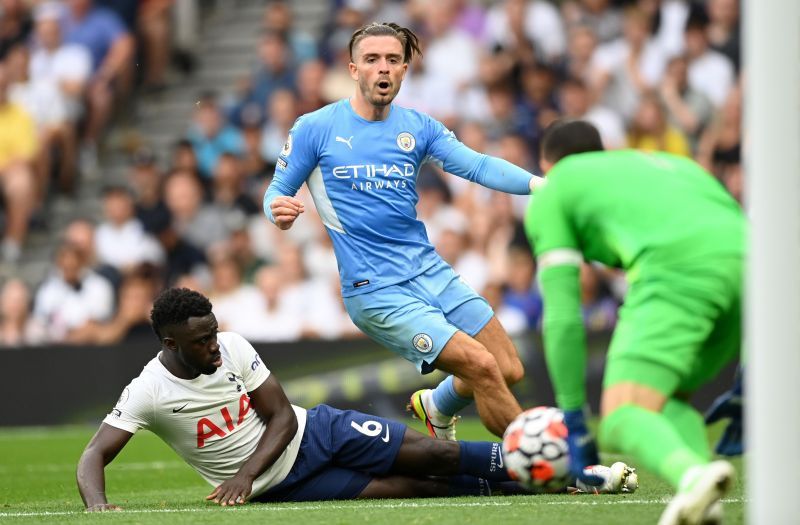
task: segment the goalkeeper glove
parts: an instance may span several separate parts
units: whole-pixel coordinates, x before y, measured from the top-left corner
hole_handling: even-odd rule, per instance
[[[567,438],[570,468],[570,473],[573,478],[582,482],[587,485],[592,486],[602,485],[604,481],[600,476],[591,474],[591,470],[585,471],[585,467],[600,464],[596,445],[585,424],[585,418],[583,410],[564,411],[564,422],[568,431]]]
[[[743,454],[743,431],[742,412],[743,386],[742,382],[743,370],[738,369],[732,388],[717,398],[706,413],[705,418],[706,423],[710,424],[725,419],[730,420],[715,448],[718,454],[726,456],[737,456]]]

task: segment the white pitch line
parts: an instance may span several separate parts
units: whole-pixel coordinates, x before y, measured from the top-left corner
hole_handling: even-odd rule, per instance
[[[154,461],[152,462],[123,462],[115,464],[109,467],[109,471],[138,471],[155,470],[174,469],[186,467],[186,463],[178,461]],[[31,473],[45,472],[50,473],[75,471],[76,467],[76,463],[49,463],[45,464],[28,465],[24,467],[24,471]],[[0,466],[0,474],[6,474],[20,469],[3,466]]]
[[[323,510],[365,510],[411,508],[446,508],[533,506],[542,505],[600,506],[613,505],[662,505],[668,502],[670,498],[651,499],[643,500],[617,499],[613,496],[576,496],[560,501],[537,502],[535,496],[529,499],[525,497],[515,497],[514,501],[502,502],[447,503],[449,502],[405,503],[386,503],[339,505],[322,505],[280,506],[276,504],[261,504],[249,506],[241,506],[225,509],[225,512],[271,512],[294,511]],[[126,514],[155,514],[213,512],[220,511],[219,507],[215,506],[177,509],[140,509],[122,510]],[[46,511],[42,512],[0,512],[0,518],[63,516],[83,514],[83,511]],[[745,503],[743,498],[726,498],[722,503]],[[572,498],[603,498],[603,501],[576,501]]]

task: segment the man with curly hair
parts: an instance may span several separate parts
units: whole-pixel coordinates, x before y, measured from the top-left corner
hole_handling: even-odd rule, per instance
[[[106,499],[104,467],[113,460],[138,430],[148,429],[160,437],[215,488],[206,498],[224,506],[254,501],[298,501],[367,498],[389,498],[476,495],[523,492],[505,472],[500,443],[435,440],[394,421],[372,415],[320,405],[307,410],[289,403],[278,381],[244,337],[232,332],[220,332],[209,300],[199,293],[181,287],[165,290],[154,303],[150,319],[162,349],[124,391],[81,456],[77,471],[78,488],[88,511],[118,510]],[[623,479],[628,469],[623,465],[603,469],[603,492],[619,492],[631,486]]]

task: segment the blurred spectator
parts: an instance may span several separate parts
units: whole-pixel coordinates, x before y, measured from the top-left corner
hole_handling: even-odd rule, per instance
[[[244,173],[249,185],[256,184],[264,178],[273,174],[274,166],[267,163],[261,153],[262,135],[262,131],[260,126],[254,123],[245,125],[242,129],[242,133],[244,148],[243,152],[240,156]]]
[[[162,268],[163,283],[164,287],[177,286],[188,278],[196,283],[191,289],[206,291],[206,286],[210,280],[210,273],[204,252],[200,249],[181,238],[171,224],[162,224],[155,233],[165,252],[165,262]]]
[[[241,270],[236,260],[228,254],[219,254],[211,263],[212,285],[209,298],[214,306],[213,310],[221,329],[234,331],[249,339],[259,334],[262,329],[260,325],[263,315],[264,306],[261,295],[256,287],[243,281]]]
[[[197,161],[197,167],[201,176],[207,179],[211,178],[216,167],[219,156],[225,153],[239,154],[243,152],[244,144],[241,132],[227,122],[218,105],[216,94],[210,92],[202,94],[196,105],[192,126],[187,137],[191,142]]]
[[[176,171],[184,171],[199,174],[199,164],[192,141],[188,139],[180,139],[172,146],[171,155],[171,160],[170,169]]]
[[[639,98],[644,91],[654,88],[661,79],[666,63],[665,56],[661,49],[650,37],[650,21],[643,12],[635,8],[629,8],[624,14],[623,37],[601,46],[596,51],[593,59],[592,88],[598,98],[604,105],[619,113],[627,122],[631,119],[639,105]]]
[[[128,340],[139,341],[143,339],[152,337],[152,328],[150,322],[150,312],[152,308],[152,304],[157,292],[157,284],[151,271],[143,267],[123,278],[119,293],[119,299],[115,314],[108,321],[102,322],[91,320],[82,326],[70,332],[67,338],[68,342],[74,344],[88,344],[107,345],[118,344]]]
[[[12,279],[5,282],[0,293],[0,347],[15,347],[35,345],[41,343],[44,338],[44,331],[42,326],[33,321],[31,314],[31,293],[26,284],[18,279]]]
[[[256,284],[261,294],[264,306],[261,318],[257,328],[257,333],[251,335],[248,339],[260,342],[291,341],[297,340],[301,337],[302,323],[301,318],[288,309],[282,294],[285,284],[279,268],[275,266],[264,266],[256,273]]]
[[[30,4],[24,0],[2,0],[0,3],[0,34],[0,60],[5,59],[7,53],[16,45],[26,43],[31,32],[33,26],[28,5]]]
[[[567,78],[561,85],[559,92],[560,107],[562,115],[569,118],[585,120],[593,124],[599,130],[605,149],[618,149],[626,146],[625,126],[618,114],[599,104],[591,105],[591,94],[583,81],[576,78]]]
[[[81,328],[91,321],[104,321],[110,318],[114,307],[114,295],[112,287],[107,280],[91,270],[87,264],[83,250],[69,243],[62,243],[57,250],[54,269],[42,284],[35,295],[34,318],[46,328],[47,340],[53,342],[65,342],[72,331]]]
[[[656,0],[657,13],[653,13],[653,21],[657,21],[657,29],[654,39],[667,57],[671,57],[685,52],[684,31],[690,8],[690,0]],[[645,4],[654,4],[653,0],[638,0],[637,5],[641,7]]]
[[[690,156],[691,152],[688,141],[681,131],[668,122],[663,105],[656,94],[646,94],[641,97],[640,105],[631,124],[628,139],[628,147],[646,151],[661,151],[684,156]]]
[[[527,321],[527,328],[532,329],[538,327],[541,319],[543,306],[541,296],[535,288],[535,264],[530,251],[527,247],[519,246],[513,246],[508,250],[507,286],[502,300],[509,308],[514,308],[523,313]]]
[[[70,222],[65,229],[63,237],[63,241],[72,245],[81,250],[86,266],[109,281],[114,289],[117,290],[122,280],[122,275],[118,269],[108,264],[103,264],[98,261],[95,238],[96,238],[96,224],[89,219],[79,218]]]
[[[96,145],[109,119],[115,98],[125,95],[131,88],[133,59],[135,50],[135,42],[117,14],[105,8],[93,5],[93,0],[66,0],[67,11],[62,23],[65,43],[84,45],[92,55],[93,73],[88,90],[89,113],[85,128],[83,148],[81,154],[81,168],[92,172],[97,166],[97,154]]]
[[[7,262],[16,262],[21,255],[22,246],[27,234],[29,221],[34,209],[36,198],[36,185],[32,168],[38,145],[35,124],[31,115],[21,106],[9,101],[9,78],[5,66],[0,65],[0,180],[5,201],[6,225],[4,236],[0,249],[3,260]]]
[[[141,41],[144,65],[143,87],[150,91],[160,91],[166,86],[166,74],[169,64],[171,52],[170,22],[173,0],[148,0],[139,4],[137,31]]]
[[[233,112],[233,121],[239,125],[245,122],[263,122],[271,117],[268,113],[270,108],[267,104],[273,92],[279,89],[295,89],[296,64],[290,50],[284,33],[272,30],[266,30],[261,37],[258,50],[259,62],[255,68],[248,82],[244,93],[239,93],[240,100]]]
[[[269,110],[268,111],[269,117],[262,130],[260,151],[263,158],[272,165],[276,163],[280,152],[291,128],[298,116],[295,94],[287,89],[279,89],[274,91],[268,101]]]
[[[147,233],[153,234],[159,231],[164,225],[169,223],[171,219],[169,211],[163,199],[163,183],[161,171],[156,161],[155,153],[147,149],[143,148],[135,152],[131,161],[132,166],[129,177],[135,199],[135,214]]]
[[[562,21],[557,10],[550,2],[542,0],[508,0],[495,4],[489,11],[487,21],[487,37],[490,46],[505,49],[522,61],[532,45],[533,60],[554,63],[566,52],[566,38]]]
[[[29,51],[27,47],[20,45],[13,48],[8,54],[5,62],[9,80],[8,96],[10,101],[21,106],[34,120],[39,147],[33,161],[36,183],[35,200],[37,205],[41,204],[47,193],[52,166],[51,157],[51,148],[58,144],[57,138],[60,134],[60,130],[65,127],[66,115],[66,107],[59,95],[57,85],[47,82],[33,82],[28,75]]]
[[[592,59],[597,46],[597,38],[593,31],[589,26],[583,25],[578,25],[569,30],[569,42],[567,53],[559,67],[559,73],[562,78],[576,78],[587,83],[592,79],[591,75]]]
[[[312,112],[322,107],[329,102],[322,96],[323,88],[323,79],[325,78],[326,70],[325,64],[319,60],[311,60],[303,63],[299,68],[297,74],[297,96],[295,112],[300,115]]]
[[[312,36],[294,25],[292,9],[288,1],[282,0],[270,0],[265,7],[262,27],[267,31],[274,31],[283,35],[288,43],[292,55],[299,64],[316,59],[318,55],[317,45]]]
[[[425,20],[425,75],[429,83],[439,83],[442,89],[441,95],[445,106],[454,107],[459,95],[477,78],[479,50],[477,43],[465,32],[454,25],[457,14],[455,0],[441,0],[427,5]],[[460,60],[453,60],[453,56],[458,56]]]
[[[660,87],[661,100],[665,105],[670,123],[682,131],[689,139],[692,151],[696,150],[698,138],[713,115],[713,106],[708,97],[690,86],[688,82],[687,68],[688,64],[687,59],[681,55],[671,58]]]
[[[97,228],[95,238],[98,259],[100,263],[109,265],[117,269],[123,275],[129,273],[143,263],[160,264],[164,258],[163,250],[159,244],[144,228],[136,216],[133,196],[128,189],[116,186],[107,188],[104,192],[103,201],[103,210],[104,219]]]
[[[242,281],[252,285],[255,281],[255,276],[257,272],[266,262],[262,259],[254,252],[249,231],[244,225],[232,232],[227,243],[220,248],[224,253],[235,261],[241,271]]]
[[[590,27],[592,31],[601,43],[608,43],[618,38],[622,34],[623,18],[619,9],[609,0],[566,0],[562,6],[562,11],[566,24],[570,29],[576,26],[583,25]]]
[[[688,82],[691,87],[706,95],[716,107],[720,107],[724,102],[734,84],[735,74],[733,64],[730,59],[710,47],[707,32],[709,23],[708,16],[702,6],[698,6],[691,11],[686,24],[685,35],[686,53],[688,60]]]
[[[710,46],[727,57],[733,64],[737,72],[741,66],[741,52],[740,7],[739,0],[708,0],[707,6],[710,22],[707,31]]]
[[[62,15],[61,5],[50,2],[39,5],[36,11],[36,37],[39,44],[32,53],[29,67],[31,83],[48,83],[56,86],[58,93],[50,103],[55,106],[64,105],[66,125],[60,126],[47,141],[58,148],[58,155],[60,159],[59,180],[63,189],[71,189],[74,178],[77,148],[77,130],[75,125],[83,113],[83,101],[92,72],[92,58],[87,48],[79,44],[69,44],[62,41],[60,22]]]
[[[307,273],[300,248],[296,245],[286,243],[278,253],[278,266],[283,283],[281,298],[285,303],[291,314],[299,319],[302,327],[300,335],[304,338],[322,338],[329,339],[339,337],[343,327],[343,306],[338,297],[339,286],[332,285],[329,281],[321,279],[310,279]]]
[[[223,154],[218,163],[214,175],[212,190],[213,200],[211,205],[219,211],[229,232],[243,224],[251,217],[262,212],[262,207],[252,199],[246,191],[244,175],[240,159],[230,154]]]
[[[707,169],[719,177],[724,168],[731,165],[738,165],[741,161],[742,119],[742,111],[741,88],[737,85],[731,92],[723,107],[714,117],[706,130],[701,137],[698,145],[697,160]]]
[[[199,180],[191,172],[178,171],[173,173],[167,178],[164,191],[166,204],[172,217],[172,225],[179,236],[199,249],[204,251],[216,243],[224,241],[230,232],[225,222],[223,213],[218,209],[203,202],[203,190]]]
[[[466,283],[475,290],[482,290],[486,284],[489,276],[488,264],[482,255],[470,249],[468,233],[469,226],[467,217],[455,208],[450,207],[444,210],[436,216],[439,231],[435,245],[436,250],[442,257]]]
[[[492,308],[496,317],[508,334],[512,337],[521,335],[529,330],[528,321],[524,313],[520,309],[510,306],[503,302],[503,297],[504,293],[503,286],[499,283],[493,281],[486,284],[480,293],[487,301]]]
[[[587,330],[599,332],[613,330],[616,323],[618,305],[610,295],[602,282],[598,273],[592,265],[583,262],[580,269],[581,303],[581,307],[584,324]]]
[[[523,121],[527,121],[525,126],[518,126],[516,132],[532,140],[534,144],[538,144],[538,138],[541,129],[545,128],[553,120],[557,117],[556,107],[557,107],[555,90],[556,86],[556,76],[553,68],[545,66],[534,66],[523,70],[521,77],[523,100],[523,104],[517,107],[517,112]]]

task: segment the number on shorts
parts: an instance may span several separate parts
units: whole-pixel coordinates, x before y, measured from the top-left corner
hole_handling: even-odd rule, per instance
[[[382,431],[382,424],[376,421],[368,420],[363,423],[363,425],[360,425],[354,421],[351,421],[351,427],[368,437],[374,437],[380,435]]]

